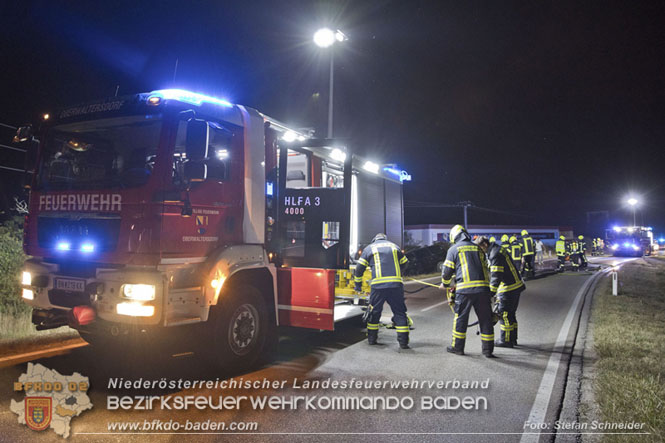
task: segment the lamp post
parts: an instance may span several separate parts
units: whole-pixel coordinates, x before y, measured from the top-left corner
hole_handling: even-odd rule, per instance
[[[340,30],[334,31],[328,28],[320,28],[313,36],[314,43],[321,48],[328,48],[333,46],[337,42],[342,42],[348,39]],[[328,119],[327,139],[333,138],[333,109],[334,75],[334,53],[331,47],[330,54],[330,63],[329,86]]]
[[[633,212],[633,216],[634,220],[633,226],[636,226],[636,208],[639,203],[639,202],[636,198],[632,197],[631,197],[627,199],[627,201],[628,205],[632,207]]]

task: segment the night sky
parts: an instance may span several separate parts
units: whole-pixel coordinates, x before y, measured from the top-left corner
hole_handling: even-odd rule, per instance
[[[312,127],[324,136],[327,114],[329,53],[313,45],[312,34],[321,25],[343,30],[350,40],[335,46],[335,136],[346,138],[358,153],[382,163],[395,162],[412,174],[413,181],[405,185],[406,202],[454,203],[468,199],[478,206],[504,211],[500,213],[471,210],[469,223],[509,223],[569,225],[584,233],[586,211],[610,210],[612,224],[633,221],[623,202],[630,191],[644,200],[637,219],[665,233],[665,151],[665,3],[661,1],[620,2],[372,1],[318,2],[292,1],[163,1],[157,2],[46,2],[17,1],[0,9],[0,45],[2,58],[0,122],[15,125],[26,123],[62,106],[114,95],[117,85],[121,95],[175,86],[222,97],[254,108],[296,127]],[[407,223],[449,223],[461,221],[461,209],[406,209]],[[5,184],[17,178],[13,172],[0,171]],[[14,161],[0,148],[1,165]]]

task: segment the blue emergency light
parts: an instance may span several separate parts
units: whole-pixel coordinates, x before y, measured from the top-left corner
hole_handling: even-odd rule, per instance
[[[174,100],[199,106],[204,102],[232,108],[233,105],[226,100],[213,97],[202,94],[180,89],[164,89],[162,90],[158,90],[152,91],[148,100],[150,101],[159,98],[166,100]]]

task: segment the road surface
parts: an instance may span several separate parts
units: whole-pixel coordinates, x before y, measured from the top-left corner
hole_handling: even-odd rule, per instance
[[[72,441],[146,441],[148,437],[161,441],[183,441],[183,435],[148,435],[108,430],[115,422],[192,421],[256,422],[257,429],[250,435],[203,434],[188,436],[197,441],[405,441],[506,442],[547,441],[552,440],[566,375],[567,351],[573,340],[580,312],[593,272],[567,273],[529,280],[518,310],[519,348],[496,350],[497,359],[486,359],[481,354],[479,336],[475,335],[475,327],[469,330],[465,356],[456,356],[444,352],[450,341],[452,316],[441,291],[431,288],[407,295],[407,308],[417,327],[411,334],[412,351],[399,352],[394,330],[380,330],[382,346],[368,347],[356,319],[338,323],[335,333],[300,330],[283,331],[276,361],[258,370],[232,375],[235,379],[284,382],[284,389],[254,389],[122,390],[108,389],[109,378],[158,380],[164,377],[170,380],[224,380],[232,376],[209,370],[196,355],[184,353],[177,357],[145,355],[128,351],[119,356],[105,356],[88,346],[69,350],[64,354],[33,361],[66,375],[78,372],[90,378],[93,409],[72,420]],[[303,404],[295,410],[256,410],[248,404],[238,410],[169,410],[109,411],[106,404],[110,395],[197,396],[308,396],[327,397],[394,396],[403,401],[407,396],[414,401],[414,407],[394,410],[306,410]],[[8,409],[10,397],[20,401],[24,394],[11,392],[13,384],[26,369],[27,362],[0,368],[0,396],[3,400],[0,410],[0,441],[36,441],[34,432],[17,423],[16,415]],[[449,382],[448,389],[426,386],[409,389],[305,389],[292,387],[295,378],[300,386],[309,380],[434,382]],[[480,409],[422,410],[423,397],[443,397],[472,397]],[[453,381],[488,382],[488,388],[465,389],[452,387]],[[38,435],[46,441],[62,441],[51,430]],[[613,265],[627,259],[595,259]],[[390,315],[386,308],[383,319],[387,321]]]

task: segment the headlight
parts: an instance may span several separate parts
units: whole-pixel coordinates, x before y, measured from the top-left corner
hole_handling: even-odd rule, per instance
[[[125,284],[122,288],[122,292],[124,296],[129,299],[140,301],[149,301],[155,299],[155,285],[139,284]]]
[[[32,278],[31,273],[27,271],[23,271],[22,274],[22,285],[31,285],[32,283]]]
[[[633,250],[638,251],[640,248],[638,246],[634,245],[632,245]]]
[[[615,244],[610,247],[614,250],[618,249],[619,248],[619,244]]]
[[[132,302],[122,302],[117,305],[116,310],[117,314],[138,317],[148,317],[153,316],[155,311],[155,307],[151,305],[144,305],[140,303]]]

